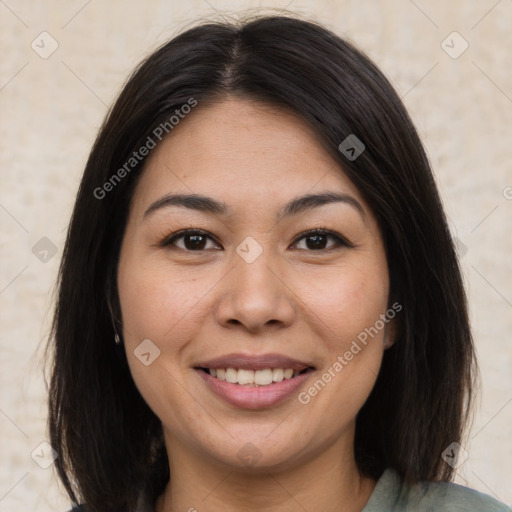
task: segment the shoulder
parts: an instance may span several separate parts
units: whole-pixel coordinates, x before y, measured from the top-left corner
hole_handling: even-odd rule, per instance
[[[404,485],[396,472],[388,468],[380,478],[368,503],[362,512],[379,512],[383,510],[387,512],[489,512],[512,512],[509,507],[488,495],[457,484],[444,482],[423,482],[410,486]]]
[[[417,484],[409,489],[409,498],[410,506],[415,507],[426,512],[434,511],[459,512],[510,512],[510,508],[489,495],[477,491],[454,483],[440,482],[433,482]],[[416,510],[416,508],[411,508],[411,510]]]
[[[154,508],[150,505],[144,493],[140,493],[138,501],[136,507],[136,512],[154,512]],[[88,512],[89,510],[85,503],[80,505],[76,505],[70,510],[67,512]]]

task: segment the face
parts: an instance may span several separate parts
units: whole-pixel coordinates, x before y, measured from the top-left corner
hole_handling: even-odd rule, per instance
[[[377,378],[388,332],[388,272],[384,248],[377,223],[363,197],[302,121],[293,115],[257,103],[236,99],[227,99],[213,105],[196,108],[152,151],[133,197],[118,268],[118,285],[123,321],[123,334],[131,373],[143,397],[162,422],[168,451],[190,451],[205,460],[232,467],[247,467],[257,459],[259,467],[284,467],[319,455],[331,446],[352,443],[356,415],[366,400]]]

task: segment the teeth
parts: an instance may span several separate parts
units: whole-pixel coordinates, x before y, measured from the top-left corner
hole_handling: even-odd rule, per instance
[[[257,371],[242,369],[237,370],[233,368],[219,369],[208,369],[210,375],[217,378],[228,382],[246,386],[266,386],[271,384],[274,382],[279,382],[296,376],[301,372],[290,369],[285,369],[281,368],[257,370]]]
[[[254,384],[255,373],[254,371],[241,369],[239,370],[238,371],[238,376],[237,380],[238,384],[243,385],[250,384]]]
[[[263,370],[259,370],[254,372],[254,384],[262,386],[272,384],[273,380],[273,371],[270,369],[265,369]]]
[[[238,381],[238,371],[232,368],[227,368],[226,371],[226,381],[232,383],[237,383]]]
[[[281,382],[284,378],[284,370],[282,369],[274,369],[272,373],[272,380],[275,382]]]

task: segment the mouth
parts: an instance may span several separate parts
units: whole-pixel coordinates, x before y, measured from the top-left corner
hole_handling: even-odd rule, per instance
[[[295,370],[292,368],[269,368],[258,370],[230,368],[212,368],[200,367],[195,369],[200,370],[221,381],[225,381],[232,384],[236,384],[241,386],[256,387],[270,386],[274,384],[279,383],[285,380],[293,379],[301,375],[314,371],[313,366],[309,366],[301,370]]]
[[[195,364],[193,368],[209,390],[216,396],[229,404],[238,408],[249,409],[261,409],[276,405],[284,401],[298,391],[316,370],[314,366],[302,361],[278,354],[249,355],[239,353],[220,357]]]

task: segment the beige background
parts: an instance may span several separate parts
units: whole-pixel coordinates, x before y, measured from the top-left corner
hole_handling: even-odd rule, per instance
[[[107,109],[129,73],[142,57],[200,16],[215,16],[222,12],[264,7],[287,8],[313,17],[353,40],[374,59],[395,85],[415,121],[433,163],[454,236],[459,239],[463,267],[469,293],[473,326],[482,374],[481,400],[466,448],[470,456],[458,470],[457,481],[497,497],[512,505],[512,343],[512,282],[511,261],[512,175],[511,171],[512,111],[512,0],[449,1],[278,0],[271,2],[207,0],[182,1],[28,1],[0,0],[0,243],[1,259],[0,282],[0,512],[63,511],[68,507],[51,468],[42,470],[31,458],[31,453],[45,438],[45,390],[38,348],[48,331],[52,288],[62,250],[67,222],[85,160]],[[48,237],[58,250],[46,263],[34,255],[31,248],[43,237]],[[45,30],[58,42],[58,49],[45,60],[31,48],[32,41],[50,50],[50,36],[37,37]],[[461,34],[448,37],[443,47],[454,55],[468,43],[470,47],[456,59],[447,54],[441,44],[454,30]]]

